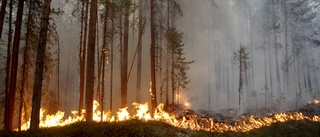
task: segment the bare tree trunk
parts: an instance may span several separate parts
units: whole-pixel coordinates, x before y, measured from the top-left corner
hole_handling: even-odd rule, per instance
[[[24,2],[24,0],[19,0],[18,3],[17,18],[15,24],[15,31],[13,45],[12,57],[11,64],[12,64],[11,69],[10,82],[9,101],[10,103],[8,107],[9,107],[9,112],[6,112],[8,117],[4,118],[7,119],[9,120],[5,120],[5,130],[8,131],[13,131],[13,120],[14,116],[15,100],[17,76],[18,59],[19,55],[18,57],[20,42],[20,38],[22,21]]]
[[[243,60],[241,56],[239,56],[239,86],[238,90],[239,94],[239,112],[241,108],[241,98],[243,90]]]
[[[87,74],[86,81],[86,121],[87,121],[91,122],[93,119],[93,102],[94,82],[94,62],[96,34],[96,30],[97,14],[97,0],[93,0],[91,1],[90,14],[89,28],[88,43],[88,47],[87,66],[87,71],[86,76]]]
[[[83,50],[84,46],[82,45],[86,45],[83,42],[83,36],[84,38],[83,34],[84,18],[84,11],[85,1],[82,1],[81,14],[80,32],[80,36],[79,51],[79,61],[80,75],[79,73],[80,78],[80,82],[79,89],[80,97],[83,96],[84,78],[83,80],[84,68],[82,64],[84,63],[83,60],[83,54],[86,54],[82,52],[84,51]],[[79,102],[79,113],[81,113],[81,111],[82,107],[80,108],[80,99]],[[81,105],[82,106],[82,103]]]
[[[1,39],[2,34],[4,19],[6,11],[7,1],[7,0],[2,0],[0,14],[0,41]],[[9,16],[11,16],[10,14]]]
[[[281,93],[282,92],[281,89],[280,71],[279,68],[280,68],[279,66],[278,51],[279,49],[277,39],[277,35],[275,34],[277,34],[275,26],[273,26],[273,34],[274,40],[273,38],[274,42],[275,56],[275,63],[276,71],[277,85],[278,93]],[[276,14],[275,16],[276,12],[275,5],[275,0],[273,0],[273,2],[272,7],[274,16],[273,17],[273,24],[276,25],[276,20],[275,18]]]
[[[97,20],[96,27],[96,40],[97,44],[96,42],[97,56],[96,55],[97,59],[97,78],[98,76],[97,81],[96,99],[95,100],[99,102],[100,98],[100,90],[101,82],[100,84],[101,80],[101,68],[102,60],[102,56],[100,56],[100,52],[99,39],[99,29],[98,25],[99,23]]]
[[[31,116],[30,129],[31,131],[35,131],[39,130],[40,111],[41,99],[42,82],[43,78],[44,62],[46,46],[47,39],[47,35],[49,20],[50,10],[51,0],[45,0],[43,5],[42,14],[41,27],[40,31],[39,36],[42,36],[39,41],[38,45],[36,65],[35,78],[33,94],[32,103],[32,111]]]
[[[129,31],[129,5],[126,5],[124,15],[125,13],[124,28],[124,35],[122,53],[121,76],[121,106],[122,108],[126,107],[127,103],[127,85],[128,81],[127,77],[128,63],[128,51]],[[128,1],[130,0],[126,0]]]
[[[85,6],[85,10],[84,25],[84,32],[82,48],[82,65],[81,63],[82,73],[79,75],[81,76],[80,81],[80,91],[79,108],[79,112],[81,112],[81,110],[82,110],[84,106],[83,105],[84,94],[85,90],[84,91],[85,79],[85,72],[86,68],[85,67],[86,63],[87,45],[86,47],[87,43],[87,29],[88,23],[87,25],[88,19],[88,11],[89,13],[88,1],[83,1],[83,6]]]
[[[169,57],[170,55],[169,50],[170,52],[169,47],[169,40],[167,37],[166,45],[167,43],[166,48],[167,55],[166,60],[166,103],[165,103],[168,107],[169,103],[169,68],[170,62],[169,64],[170,60],[169,62],[170,57]],[[168,34],[170,27],[170,23],[169,25],[170,21],[169,19],[170,17],[170,0],[167,0],[167,32]]]
[[[151,9],[150,13],[151,19],[150,17],[151,41],[151,45],[150,50],[151,54],[150,62],[151,60],[151,110],[152,116],[155,111],[155,109],[157,105],[156,86],[156,77],[155,72],[156,74],[155,65],[155,59],[156,61],[155,54],[155,29],[156,29],[154,17],[155,11],[155,0],[151,0],[150,3]]]
[[[28,58],[29,38],[30,28],[31,23],[31,19],[32,17],[31,12],[33,9],[32,4],[33,0],[30,0],[29,5],[30,6],[29,9],[28,13],[27,30],[25,36],[25,46],[23,58],[22,73],[22,80],[20,88],[20,98],[19,113],[18,126],[18,130],[21,131],[22,117],[22,111],[24,98],[25,88],[27,88],[25,84],[26,81],[28,77],[27,78],[28,74],[27,67],[26,68],[28,61],[27,62]]]
[[[115,12],[113,8],[112,11],[111,26],[111,42],[110,53],[111,51],[110,56],[110,100],[109,98],[110,104],[110,112],[114,111],[113,110],[113,106],[112,108],[113,104],[113,72],[114,58],[114,54],[113,56],[114,48],[113,50],[114,46],[114,24]]]
[[[9,123],[9,115],[10,105],[9,94],[10,78],[11,60],[11,55],[12,37],[12,10],[13,0],[10,0],[9,18],[9,31],[8,36],[7,53],[6,69],[5,86],[5,119],[4,123],[5,131],[6,131],[10,130],[5,128],[8,127],[5,125]]]
[[[283,0],[283,5],[284,21],[284,25],[285,41],[285,61],[287,65],[287,61],[289,61],[288,52],[288,30],[287,21],[288,23],[287,14],[287,0]],[[285,67],[284,74],[284,92],[286,93],[288,89],[289,83],[289,72],[288,67],[290,67],[286,65]]]
[[[102,78],[101,85],[102,83],[101,96],[101,102],[100,100],[101,108],[101,121],[103,121],[103,114],[104,106],[105,86],[105,67],[107,48],[107,22],[109,10],[108,6],[108,2],[106,2],[105,7],[104,25],[103,32],[103,41],[102,58],[103,58],[102,61]]]
[[[141,74],[142,68],[141,70],[142,58],[142,38],[144,25],[143,27],[143,21],[144,21],[142,16],[143,14],[143,0],[139,0],[139,20],[138,25],[139,29],[137,30],[139,30],[138,39],[138,52],[137,69],[137,83],[136,88],[137,86],[136,97],[136,101],[139,103],[141,103]]]

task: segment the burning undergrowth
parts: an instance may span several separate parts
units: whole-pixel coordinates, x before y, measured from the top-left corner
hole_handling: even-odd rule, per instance
[[[252,115],[245,115],[238,117],[229,117],[218,113],[214,113],[203,111],[195,111],[190,109],[186,109],[173,105],[166,107],[162,104],[157,107],[153,117],[150,115],[148,104],[141,104],[133,103],[134,109],[135,107],[135,112],[129,113],[126,108],[120,109],[115,116],[112,116],[110,112],[103,112],[99,111],[99,105],[95,100],[94,105],[94,115],[93,120],[97,122],[102,121],[104,122],[115,123],[132,120],[139,120],[144,122],[151,121],[157,121],[161,122],[166,123],[175,127],[200,131],[221,132],[219,133],[228,132],[247,132],[256,129],[269,126],[272,124],[281,122],[307,120],[316,122],[320,122],[320,118],[318,117],[320,114],[320,103],[316,100],[310,103],[304,108],[300,109],[296,112],[288,112],[272,114],[262,117],[256,117]],[[51,115],[43,116],[44,109],[41,112],[41,118],[40,127],[44,128],[49,127],[60,127],[74,123],[85,121],[84,117],[85,109],[80,113],[76,111],[71,112],[75,115],[65,118],[64,113],[59,111],[55,115]],[[28,129],[29,125],[29,122],[26,122],[21,129],[24,130]]]

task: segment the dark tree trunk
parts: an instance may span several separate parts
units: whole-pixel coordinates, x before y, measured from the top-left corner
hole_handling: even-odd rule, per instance
[[[5,127],[9,127],[5,125],[9,123],[9,116],[10,104],[9,95],[10,77],[11,59],[11,55],[12,37],[12,10],[13,0],[10,0],[10,4],[9,19],[9,31],[8,36],[7,53],[6,69],[5,86],[5,124],[4,122],[5,131],[6,131],[10,130]]]
[[[125,10],[124,31],[124,35],[122,52],[122,56],[121,73],[121,106],[122,108],[126,107],[127,103],[127,85],[128,81],[127,77],[128,59],[128,48],[129,34],[128,36],[129,30],[129,5],[126,5]]]
[[[32,15],[31,11],[33,10],[32,4],[33,0],[30,0],[29,3],[28,19],[27,22],[27,30],[25,36],[26,40],[25,41],[25,45],[23,58],[22,71],[22,79],[20,89],[20,98],[19,113],[18,126],[18,130],[21,131],[21,127],[22,121],[21,123],[22,117],[22,111],[24,98],[25,88],[27,88],[26,84],[25,84],[27,80],[28,76],[27,65],[28,61],[28,56],[29,40],[30,28]]]
[[[88,19],[88,11],[89,13],[88,1],[83,1],[83,5],[85,6],[85,10],[84,25],[84,32],[82,48],[82,65],[81,63],[82,73],[79,75],[81,76],[80,81],[80,92],[79,107],[79,111],[80,113],[84,106],[83,104],[85,103],[83,103],[84,95],[85,89],[84,91],[85,79],[85,71],[86,57],[87,51],[86,53],[87,45],[86,47],[87,43],[87,29],[88,23],[87,25]]]
[[[239,56],[239,86],[238,90],[239,94],[239,111],[241,108],[241,98],[243,90],[243,82],[244,84],[243,79],[243,60],[241,56]],[[240,53],[241,55],[241,52]]]
[[[166,61],[166,104],[168,107],[169,103],[169,71],[170,59],[169,55],[170,57],[169,43],[169,39],[167,38],[166,44],[167,42],[166,49],[167,54]],[[170,20],[170,0],[167,0],[167,33],[168,33],[170,28],[170,24],[168,23],[170,23],[169,18]],[[173,100],[172,98],[172,102],[173,104]]]
[[[114,51],[113,46],[114,48],[114,23],[115,13],[113,8],[112,11],[111,26],[111,38],[110,53],[111,51],[110,56],[110,100],[109,98],[110,104],[110,111],[111,113],[113,109],[112,105],[113,107],[113,69],[114,57],[113,53]]]
[[[1,39],[2,34],[4,19],[6,11],[7,1],[7,0],[2,0],[0,14],[0,41]]]
[[[107,46],[107,25],[108,15],[109,11],[108,13],[109,7],[108,9],[108,4],[106,1],[105,8],[104,24],[103,33],[103,41],[102,58],[103,58],[102,61],[102,78],[101,85],[102,83],[101,96],[101,102],[100,100],[101,108],[101,121],[103,121],[103,114],[104,106],[105,86],[105,64],[106,60]]]
[[[6,107],[9,107],[9,112],[4,112],[7,113],[8,113],[5,118],[5,130],[8,131],[13,131],[13,121],[14,115],[15,101],[16,87],[17,71],[18,63],[18,59],[20,40],[21,28],[23,12],[24,2],[24,0],[19,0],[18,4],[17,17],[15,24],[15,31],[13,45],[12,57],[11,64],[12,64],[11,68],[10,81],[9,96],[9,100],[10,104]]]
[[[41,100],[42,82],[43,78],[44,62],[46,46],[47,38],[47,34],[49,22],[51,0],[45,0],[43,5],[41,23],[41,27],[39,35],[41,37],[39,40],[37,52],[36,68],[35,73],[35,77],[33,94],[32,103],[32,111],[31,116],[30,129],[31,131],[35,131],[39,130],[40,110]]]
[[[153,114],[157,105],[156,87],[156,77],[155,72],[156,74],[155,65],[155,59],[156,61],[155,55],[156,51],[155,53],[155,29],[156,29],[154,16],[155,12],[155,0],[151,0],[150,3],[151,9],[150,13],[151,19],[150,17],[151,41],[151,45],[150,50],[151,54],[150,62],[151,60],[151,113]]]
[[[278,56],[279,49],[277,37],[276,26],[274,25],[278,24],[276,22],[276,16],[275,18],[276,14],[275,16],[276,12],[275,5],[276,3],[275,2],[277,1],[273,0],[272,8],[274,16],[273,17],[273,25],[274,23],[273,30],[274,43],[275,57],[275,63],[276,71],[277,85],[277,89],[278,91],[276,92],[280,93],[282,92],[281,89],[280,71],[279,68],[280,70],[279,63],[279,58],[278,60],[279,56],[278,58],[279,54]]]
[[[80,48],[79,53],[79,59],[80,75],[80,83],[79,88],[80,98],[82,97],[83,98],[84,76],[84,68],[82,64],[84,63],[83,60],[84,60],[82,55],[86,53],[83,53],[83,49],[85,44],[83,43],[83,39],[85,36],[83,34],[84,19],[85,1],[82,1],[81,15],[80,32],[80,37],[79,50]],[[80,104],[80,99],[79,101],[79,113],[81,112],[82,106],[84,104]]]
[[[87,66],[87,71],[86,76],[87,74],[86,81],[86,121],[87,121],[91,122],[93,119],[93,102],[94,82],[94,62],[96,34],[96,30],[97,14],[97,0],[92,0],[91,2],[90,13],[89,28],[88,43],[88,47]]]
[[[143,19],[142,14],[143,16],[143,10],[142,8],[143,4],[143,0],[139,0],[139,21],[138,25],[139,29],[138,27],[139,32],[138,37],[138,51],[137,68],[137,81],[136,85],[137,89],[136,94],[136,101],[139,103],[141,103],[141,72],[142,68],[141,70],[142,58],[142,43],[143,27]]]

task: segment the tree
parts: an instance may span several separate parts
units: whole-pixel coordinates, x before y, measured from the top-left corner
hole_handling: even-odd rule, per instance
[[[187,86],[190,82],[187,76],[187,70],[191,69],[189,65],[195,61],[186,61],[186,59],[184,56],[183,48],[184,44],[183,45],[182,39],[183,33],[181,33],[175,28],[171,28],[166,34],[169,44],[169,52],[171,53],[172,57],[173,60],[171,65],[173,66],[174,78],[176,81],[176,83],[173,83],[174,89],[177,89],[178,87],[177,93],[178,97],[180,93],[179,88],[180,87],[184,88],[183,89],[187,90]],[[179,96],[177,102],[177,104],[179,104]]]
[[[95,50],[96,32],[97,12],[97,0],[93,0],[91,1],[90,12],[89,26],[88,45],[87,61],[86,80],[86,121],[87,121],[91,122],[93,117],[92,112],[93,114],[93,102],[94,82],[94,62]]]
[[[249,55],[246,50],[246,48],[242,45],[240,45],[240,49],[235,52],[234,51],[233,58],[233,62],[234,64],[238,63],[239,65],[239,85],[238,89],[239,95],[239,111],[241,107],[241,97],[243,93],[243,88],[244,78],[243,73],[247,70],[248,70],[250,66],[249,59]]]
[[[82,49],[78,52],[80,52],[80,84],[79,87],[80,85],[79,93],[80,91],[79,107],[79,111],[80,113],[83,108],[84,90],[85,73],[86,55],[87,36],[87,32],[88,12],[89,10],[88,5],[88,0],[84,0],[80,3],[82,3],[81,16],[81,29],[80,36],[83,32],[83,36],[81,36],[80,40],[81,41],[80,45],[80,49]],[[83,39],[83,43],[82,41]]]
[[[29,40],[29,38],[31,26],[32,13],[31,12],[33,9],[33,0],[30,0],[29,3],[29,7],[27,23],[27,28],[25,36],[25,44],[23,56],[22,73],[22,79],[20,89],[20,97],[19,114],[19,118],[18,122],[19,132],[21,129],[22,111],[24,98],[25,90],[27,87],[26,83],[28,74],[27,70],[28,58]]]
[[[13,131],[13,122],[15,103],[16,87],[17,77],[18,59],[19,55],[18,57],[20,42],[20,38],[21,30],[22,18],[23,14],[24,0],[19,0],[18,3],[17,18],[15,24],[15,30],[14,37],[12,54],[11,67],[10,81],[9,94],[7,99],[9,99],[9,104],[5,104],[7,105],[4,107],[8,107],[7,111],[5,113],[5,130],[8,131]]]
[[[155,13],[155,0],[151,0],[150,3],[150,21],[151,37],[150,54],[150,60],[151,68],[150,66],[151,72],[151,92],[150,90],[151,98],[151,111],[153,114],[157,105],[156,87],[156,77],[155,73],[156,73],[155,65],[156,61],[155,54],[156,53],[155,50],[155,37],[156,39],[155,33],[156,35],[155,28],[156,30],[155,21],[155,17],[154,19]]]
[[[9,90],[10,82],[9,84],[10,77],[11,59],[11,54],[12,38],[12,10],[13,0],[10,0],[9,13],[9,22],[8,20],[9,26],[8,39],[7,48],[7,52],[6,69],[5,86],[5,117],[9,117],[10,104],[9,95]],[[9,118],[5,119],[5,123],[9,124]]]
[[[7,0],[2,0],[0,14],[0,41],[1,39],[3,26],[5,14],[6,12]],[[10,14],[9,16],[11,16]]]
[[[125,18],[124,23],[124,35],[122,51],[121,56],[122,56],[121,67],[121,106],[122,108],[126,107],[127,103],[127,90],[128,76],[127,71],[128,73],[128,54],[129,30],[129,9],[131,4],[131,0],[123,0],[125,1],[124,5],[125,10],[124,13]],[[120,31],[122,31],[121,29]]]
[[[108,2],[110,1],[105,1],[104,7],[105,9],[104,17],[103,22],[104,22],[103,33],[103,42],[102,49],[103,47],[102,52],[102,68],[101,66],[102,72],[102,78],[101,85],[102,83],[101,94],[101,102],[100,100],[101,108],[101,121],[103,121],[103,116],[104,104],[104,100],[105,84],[105,68],[106,62],[107,46],[107,22],[109,14],[109,4]]]
[[[137,82],[136,89],[137,87],[136,96],[136,101],[139,103],[141,103],[141,72],[142,56],[142,36],[144,32],[145,20],[146,19],[142,16],[144,12],[143,7],[143,0],[139,0],[139,11],[138,32],[138,50],[137,69]]]
[[[51,0],[45,0],[44,3],[42,11],[41,25],[41,29],[39,35],[40,36],[42,36],[39,41],[38,43],[37,56],[36,65],[35,78],[33,94],[32,101],[32,109],[30,126],[30,130],[35,131],[39,130],[40,110],[41,99],[42,83],[43,78],[44,62],[45,54],[47,39],[49,19],[50,11]]]

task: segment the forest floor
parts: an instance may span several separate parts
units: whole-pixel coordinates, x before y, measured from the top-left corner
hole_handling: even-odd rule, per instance
[[[130,120],[128,121],[107,123],[109,122],[101,123],[95,123],[81,122],[73,124],[63,127],[45,128],[41,129],[37,132],[26,131],[9,133],[5,133],[0,131],[0,136],[18,137],[23,136],[33,136],[62,137],[66,136],[73,137],[96,137],[100,136],[117,137],[141,137],[171,137],[175,136],[190,137],[198,137],[219,136],[223,137],[226,136],[232,137],[237,136],[242,137],[253,136],[264,137],[262,136],[268,137],[272,136],[273,137],[279,136],[280,137],[293,137],[297,136],[314,137],[320,136],[320,123],[307,120],[293,121],[281,122],[275,123],[270,126],[257,129],[242,133],[243,132],[227,132],[223,133],[200,131],[196,131],[178,128],[162,122],[152,121],[145,122],[138,120]]]

